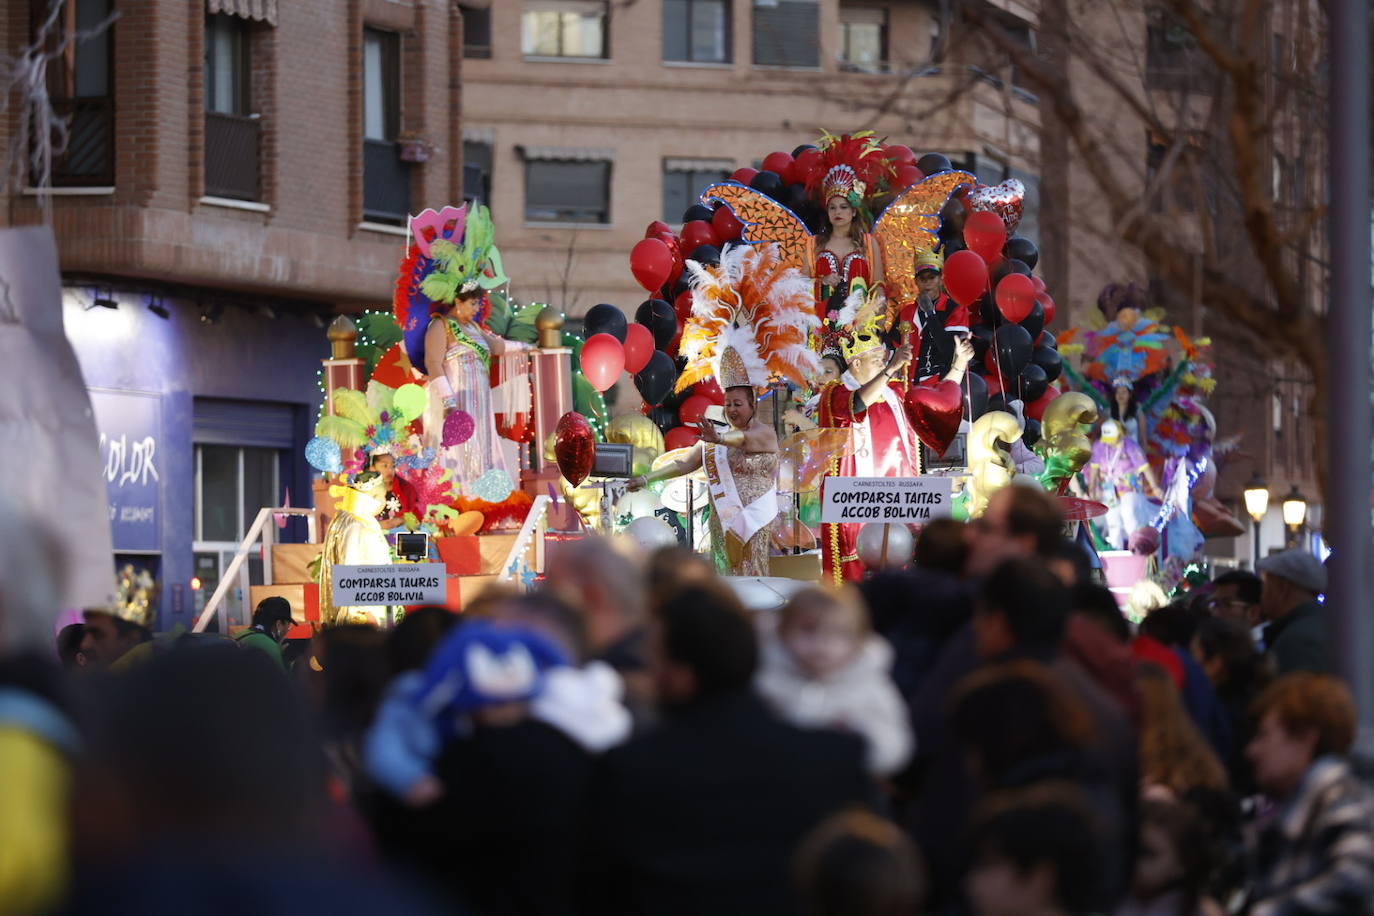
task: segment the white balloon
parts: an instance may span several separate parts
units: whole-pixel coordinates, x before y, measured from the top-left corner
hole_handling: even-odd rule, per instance
[[[661,520],[651,515],[634,519],[625,529],[623,533],[630,538],[646,551],[652,551],[677,544],[676,535],[671,527]]]
[[[632,521],[643,517],[650,516],[663,505],[655,494],[646,489],[624,493],[616,503],[614,515],[618,519],[627,516]]]
[[[898,569],[905,565],[911,558],[914,548],[914,540],[909,529],[904,525],[892,523],[870,522],[863,525],[856,540],[856,552],[861,561],[868,570]],[[884,534],[887,542],[884,548]]]

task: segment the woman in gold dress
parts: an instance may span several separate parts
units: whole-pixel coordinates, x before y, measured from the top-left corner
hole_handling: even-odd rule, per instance
[[[713,559],[718,570],[729,575],[769,576],[769,551],[773,524],[778,515],[776,480],[779,444],[773,428],[758,421],[755,389],[748,385],[733,385],[725,389],[724,411],[731,429],[721,433],[710,419],[699,423],[702,441],[681,459],[631,481],[630,489],[638,489],[653,482],[686,474],[705,468],[712,511],[709,521]]]
[[[773,379],[786,378],[798,384],[821,368],[818,356],[807,346],[808,334],[818,326],[810,278],[782,261],[775,244],[737,246],[723,255],[717,267],[688,262],[692,280],[693,308],[684,329],[680,351],[688,361],[676,385],[679,392],[712,374],[725,393],[724,409],[730,428],[722,433],[709,420],[700,423],[702,441],[683,458],[631,483],[631,487],[705,469],[711,504],[712,552],[718,568],[730,575],[767,576],[772,529],[779,512],[776,482],[779,444],[774,430],[757,418],[757,396]]]

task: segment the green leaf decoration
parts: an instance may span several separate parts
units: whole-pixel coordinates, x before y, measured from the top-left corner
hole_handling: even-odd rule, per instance
[[[324,416],[317,422],[315,431],[316,435],[334,440],[344,451],[359,448],[367,442],[366,427],[362,424],[341,416]]]
[[[338,416],[354,421],[364,426],[373,425],[376,421],[376,416],[368,405],[367,398],[363,392],[351,389],[339,388],[334,390],[333,395],[334,413]]]

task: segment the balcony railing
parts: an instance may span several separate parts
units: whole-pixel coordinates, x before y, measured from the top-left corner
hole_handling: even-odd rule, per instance
[[[51,183],[55,186],[110,186],[114,184],[114,103],[111,97],[53,100],[54,113],[68,121],[68,136],[65,150],[52,162]]]
[[[410,165],[400,159],[400,145],[393,142],[368,139],[364,141],[363,160],[364,200],[364,220],[403,225],[410,211]]]
[[[259,117],[206,112],[205,133],[205,194],[212,196],[252,201],[261,200],[260,168],[261,124]]]

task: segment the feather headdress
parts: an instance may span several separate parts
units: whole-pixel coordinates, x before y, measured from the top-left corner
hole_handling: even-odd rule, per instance
[[[820,368],[819,358],[808,344],[808,332],[820,324],[814,313],[814,292],[811,280],[782,260],[775,244],[738,246],[723,254],[718,267],[687,261],[692,287],[692,309],[682,334],[681,351],[688,361],[676,385],[678,392],[713,374],[722,386],[750,385],[757,389],[766,386],[771,378],[784,378],[801,385]]]
[[[811,173],[807,190],[823,205],[834,196],[844,197],[854,207],[868,217],[864,202],[883,191],[894,175],[892,163],[887,159],[871,131],[865,131],[852,135],[846,134],[838,136],[827,133],[822,134],[820,165]]]

